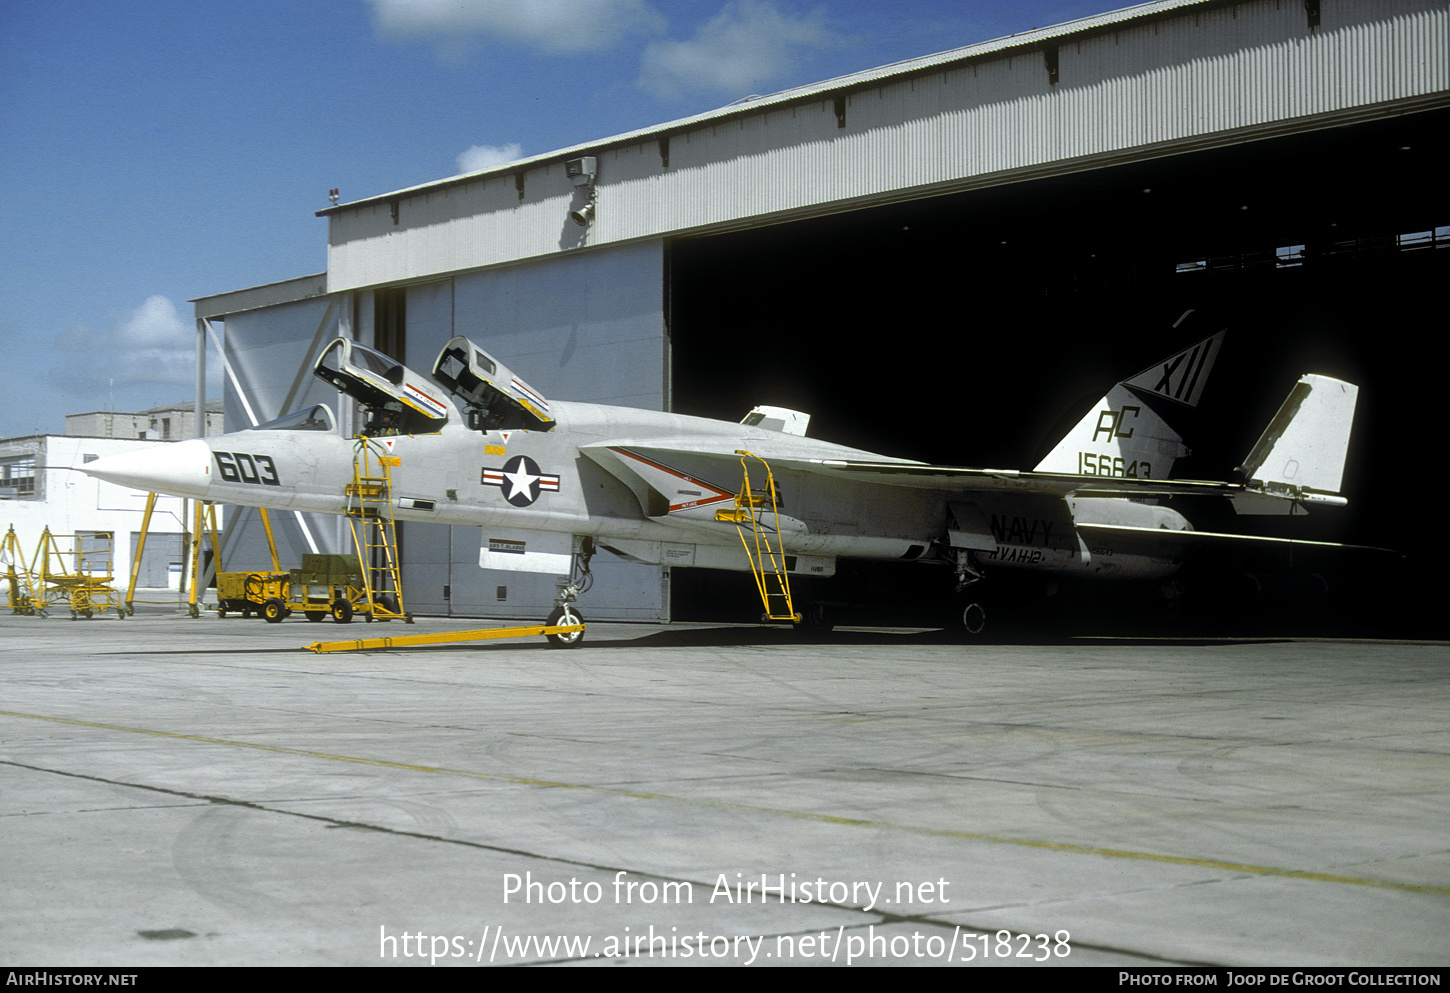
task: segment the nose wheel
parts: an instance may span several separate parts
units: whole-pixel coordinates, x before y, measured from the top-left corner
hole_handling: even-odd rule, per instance
[[[580,630],[546,635],[547,639],[552,646],[560,648],[572,648],[581,643],[584,637],[583,619],[572,603],[564,603],[555,607],[547,617],[546,627],[580,625]]]

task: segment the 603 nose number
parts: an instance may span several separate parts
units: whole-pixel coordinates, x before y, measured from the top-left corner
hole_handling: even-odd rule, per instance
[[[221,479],[228,482],[277,486],[281,485],[273,459],[267,455],[239,453],[213,452]]]

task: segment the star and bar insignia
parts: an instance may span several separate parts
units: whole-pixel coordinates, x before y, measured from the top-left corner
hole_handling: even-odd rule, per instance
[[[503,490],[505,498],[512,506],[527,507],[534,503],[542,492],[558,492],[560,479],[559,475],[542,473],[536,462],[527,456],[519,455],[508,460],[501,469],[484,467],[481,472],[481,484],[489,486],[498,486]]]

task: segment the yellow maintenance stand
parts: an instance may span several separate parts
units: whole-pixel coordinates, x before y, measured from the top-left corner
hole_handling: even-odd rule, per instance
[[[43,532],[31,565],[33,600],[37,613],[46,617],[47,607],[57,602],[65,602],[70,608],[72,619],[93,617],[96,611],[115,609],[120,619],[125,619],[126,611],[111,583],[112,537],[109,532],[68,535],[53,535],[47,526]]]
[[[12,613],[31,617],[37,613],[37,599],[30,570],[12,525],[0,545],[0,560],[4,563],[8,594],[8,605]]]

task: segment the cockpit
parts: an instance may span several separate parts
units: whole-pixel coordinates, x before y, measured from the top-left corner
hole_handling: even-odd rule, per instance
[[[337,338],[325,349],[314,365],[314,374],[335,386],[338,390],[356,399],[367,411],[368,418],[362,433],[369,436],[436,433],[447,422],[452,406],[436,386],[392,358],[349,339]]]
[[[322,404],[315,404],[253,427],[247,430],[282,430],[334,432],[335,423],[330,408]]]
[[[480,431],[521,429],[543,431],[551,430],[556,422],[550,414],[548,400],[464,336],[456,336],[447,343],[434,364],[433,378],[465,403],[467,423],[470,429]]]
[[[314,374],[356,400],[369,415],[362,433],[369,436],[435,433],[458,411],[438,384],[464,403],[468,428],[481,432],[518,429],[547,431],[555,427],[547,399],[469,340],[458,335],[447,342],[432,369],[436,383],[427,380],[393,358],[350,339],[338,338],[328,345],[314,364]],[[299,412],[266,426],[279,429],[311,427],[319,416],[332,417],[320,404],[321,415]],[[279,423],[293,418],[303,418],[297,425]]]

